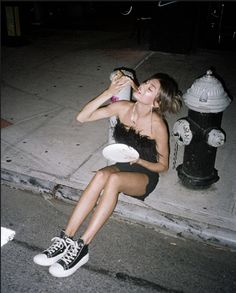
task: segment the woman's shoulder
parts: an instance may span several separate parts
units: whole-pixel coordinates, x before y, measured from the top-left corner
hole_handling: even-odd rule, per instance
[[[130,110],[133,104],[133,102],[126,100],[120,100],[122,101],[117,101],[114,103],[117,110],[118,116],[122,121],[122,119]]]
[[[128,100],[119,100],[115,102],[116,105],[122,107],[123,106],[127,107],[131,107],[134,103]]]
[[[115,102],[114,101],[111,105],[113,106],[111,107],[115,107],[119,109],[130,108],[133,104],[133,102],[126,100],[119,100]]]

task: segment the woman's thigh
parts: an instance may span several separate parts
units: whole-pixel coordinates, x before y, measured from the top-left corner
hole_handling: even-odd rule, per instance
[[[109,165],[111,166],[104,167],[95,172],[98,174],[99,174],[104,177],[107,178],[112,174],[120,171],[119,170],[115,165]]]
[[[108,182],[109,186],[115,188],[119,192],[121,192],[131,196],[141,196],[145,194],[147,185],[149,181],[148,177],[147,175],[143,173],[133,172],[117,172],[110,175]]]

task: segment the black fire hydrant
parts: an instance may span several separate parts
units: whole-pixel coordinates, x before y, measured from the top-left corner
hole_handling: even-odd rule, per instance
[[[225,133],[221,128],[221,124],[223,112],[230,103],[231,100],[225,91],[220,81],[213,75],[211,70],[208,70],[204,76],[196,80],[183,96],[184,102],[189,109],[188,112],[188,116],[177,120],[173,128],[173,134],[176,139],[176,144],[185,146],[183,159],[183,163],[177,167],[178,176],[181,180],[183,185],[192,189],[202,189],[210,187],[211,185],[219,180],[218,171],[214,168],[217,148],[225,144],[226,137]]]

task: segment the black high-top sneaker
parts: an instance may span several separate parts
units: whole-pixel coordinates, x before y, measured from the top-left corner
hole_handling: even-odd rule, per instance
[[[37,264],[43,266],[50,266],[56,262],[65,255],[71,243],[75,242],[69,237],[65,234],[64,230],[62,230],[60,236],[61,237],[54,237],[51,241],[53,242],[51,246],[40,254],[34,256],[33,261]]]
[[[83,265],[89,260],[88,245],[85,245],[83,240],[79,239],[78,241],[73,241],[73,242],[69,247],[65,255],[58,261],[52,265],[49,269],[50,274],[54,276],[55,277],[66,277],[72,275],[77,269]]]

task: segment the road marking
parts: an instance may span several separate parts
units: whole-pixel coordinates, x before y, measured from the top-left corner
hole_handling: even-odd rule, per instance
[[[7,243],[9,241],[13,240],[14,236],[15,236],[15,231],[12,230],[7,228],[1,227],[1,247]]]

